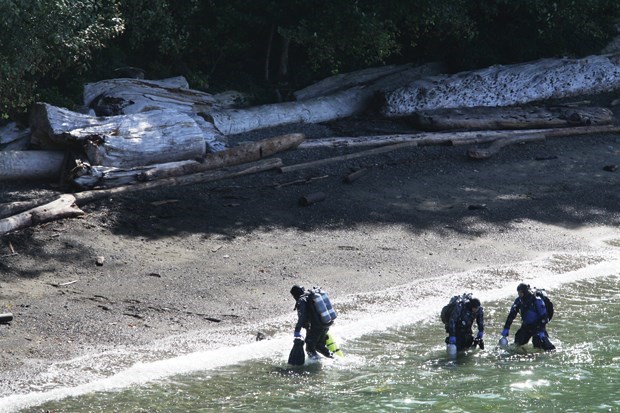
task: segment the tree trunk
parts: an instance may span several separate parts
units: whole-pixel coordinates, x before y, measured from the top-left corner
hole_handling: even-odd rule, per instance
[[[177,176],[192,174],[251,162],[266,158],[280,152],[297,147],[304,139],[304,134],[291,134],[266,139],[256,142],[247,143],[213,154],[209,154],[200,162],[190,160],[170,163],[158,164],[127,169],[100,167],[96,166],[92,167],[88,166],[76,176],[73,180],[80,188],[113,187]]]
[[[74,196],[65,194],[58,199],[49,203],[7,218],[0,220],[0,237],[8,233],[39,224],[65,218],[73,218],[84,214],[84,212],[77,207],[75,203],[76,200]]]
[[[182,113],[170,110],[155,110],[138,114],[98,118],[74,112],[43,103],[39,103],[34,106],[31,116],[31,126],[33,137],[45,146],[60,146],[65,147],[77,144],[82,147],[92,165],[97,165],[120,168],[199,158],[205,155],[205,142],[202,131],[193,119]]]
[[[317,123],[330,121],[347,117],[365,112],[371,107],[376,94],[379,90],[388,89],[408,83],[413,79],[436,72],[439,67],[435,64],[431,64],[406,70],[378,79],[367,85],[354,87],[326,96],[292,102],[288,102],[258,106],[245,109],[227,109],[215,110],[206,115],[223,134],[236,134],[253,130],[295,123]]]
[[[606,108],[588,107],[474,107],[472,108],[459,108],[439,109],[415,112],[411,117],[411,121],[416,128],[426,130],[481,129],[527,129],[601,125],[608,125],[613,123],[613,112]]]
[[[64,159],[64,153],[60,151],[0,151],[0,181],[19,180],[23,179],[42,180],[55,180],[59,179]]]
[[[485,106],[506,106],[523,104],[531,102],[572,97],[582,95],[609,92],[620,89],[620,69],[618,56],[592,56],[580,59],[542,59],[534,62],[504,66],[499,65],[479,70],[459,73],[451,76],[436,76],[417,80],[408,85],[384,94],[385,102],[380,112],[387,117],[397,117],[410,115],[417,111],[432,109]]]

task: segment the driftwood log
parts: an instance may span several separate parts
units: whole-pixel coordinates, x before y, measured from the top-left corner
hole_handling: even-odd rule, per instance
[[[37,103],[31,113],[31,127],[33,139],[45,147],[64,148],[78,145],[84,150],[91,164],[113,167],[128,167],[199,158],[205,156],[206,148],[203,133],[194,120],[182,113],[170,110],[157,110],[131,115],[104,117],[93,117],[43,103]]]
[[[453,146],[494,142],[500,140],[505,140],[505,142],[497,143],[495,153],[504,146],[514,143],[541,140],[550,137],[570,136],[609,133],[620,133],[620,127],[606,126],[584,127],[528,130],[529,131],[515,130],[489,131],[430,133],[423,133],[411,135],[399,135],[385,136],[383,140],[378,137],[370,137],[375,146],[380,141],[380,147],[330,158],[304,163],[280,167],[281,172],[291,172],[337,162],[384,153],[405,148],[427,145],[449,145]],[[367,137],[334,138],[316,139],[315,141],[328,140],[328,144],[332,146],[337,143],[339,139],[345,139],[340,146],[369,146],[362,140]],[[482,149],[480,159],[485,158]],[[488,156],[493,155],[493,147]],[[321,147],[320,144],[308,147]],[[355,145],[360,142],[364,145]],[[310,140],[303,143],[314,141]]]
[[[65,154],[60,151],[0,151],[0,181],[18,180],[22,179],[43,180],[58,180],[60,176]]]
[[[384,102],[380,111],[385,117],[398,117],[410,115],[417,111],[444,108],[488,106],[507,106],[525,104],[531,102],[572,97],[582,95],[609,92],[620,89],[620,56],[591,56],[580,59],[543,59],[533,62],[504,66],[500,65],[474,71],[464,72],[449,76],[437,76],[416,80],[406,86],[384,93]]]
[[[422,132],[411,134],[399,134],[352,137],[339,137],[308,139],[299,145],[298,149],[360,147],[368,147],[390,145],[408,142],[415,142],[418,146],[433,145],[461,145],[487,143],[506,137],[539,134],[548,137],[570,136],[592,134],[619,133],[620,127],[610,126],[597,126],[562,128],[519,130],[460,131],[436,132]]]
[[[39,224],[65,218],[75,218],[85,213],[77,207],[75,197],[71,195],[66,194],[55,200],[46,204],[4,219],[0,219],[0,237],[8,233]]]
[[[229,149],[215,153],[206,155],[201,161],[190,160],[137,167],[129,169],[84,165],[80,168],[76,168],[73,172],[73,182],[83,189],[98,187],[113,187],[132,184],[170,177],[186,175],[247,163],[269,157],[277,153],[297,147],[305,138],[303,134],[290,134],[265,139],[255,142],[245,143]]]
[[[85,85],[83,97],[85,105],[93,109],[96,115],[103,116],[110,116],[136,114],[156,110],[170,110],[182,113],[192,118],[203,132],[208,151],[214,152],[225,149],[226,139],[223,134],[216,129],[212,123],[206,120],[199,113],[212,111],[214,109],[230,106],[229,102],[222,104],[219,97],[200,91],[190,89],[187,81],[183,76],[171,78],[160,80],[128,79],[130,78],[110,79]]]
[[[130,78],[109,79],[85,85],[83,95],[84,104],[94,109],[98,116],[110,116],[126,114],[133,114],[158,109],[169,109],[184,113],[196,113],[210,110],[217,105],[216,99],[210,94],[190,89],[187,80],[182,76],[159,80],[130,79]]]
[[[528,129],[604,125],[613,124],[613,112],[607,108],[593,107],[578,107],[556,106],[554,107],[488,107],[454,108],[419,111],[413,114],[410,119],[412,123],[417,129],[430,130],[476,129],[480,130],[497,129]]]

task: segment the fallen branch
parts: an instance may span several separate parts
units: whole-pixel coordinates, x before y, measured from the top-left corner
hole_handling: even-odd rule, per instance
[[[50,196],[48,197],[25,201],[18,201],[10,203],[0,204],[0,219],[12,216],[17,214],[39,206],[53,201],[59,198],[57,196]]]
[[[0,236],[15,231],[35,225],[65,218],[72,218],[80,216],[85,213],[77,207],[75,197],[68,194],[63,194],[56,200],[44,205],[32,209],[11,217],[0,220]]]
[[[353,153],[331,158],[327,158],[315,161],[304,163],[281,167],[278,169],[282,172],[285,173],[323,165],[340,161],[354,159],[378,154],[410,147],[418,146],[418,142],[412,141],[414,142],[406,142],[398,144],[385,146],[364,151]]]
[[[478,159],[487,159],[499,152],[503,148],[507,146],[522,143],[538,141],[545,141],[545,135],[525,135],[523,136],[519,136],[495,140],[487,148],[471,148],[467,151],[467,155],[471,158]]]

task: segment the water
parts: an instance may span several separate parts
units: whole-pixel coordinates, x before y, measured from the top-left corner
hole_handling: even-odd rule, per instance
[[[25,412],[53,411],[58,412],[208,412],[225,411],[256,412],[404,412],[620,412],[620,276],[606,275],[598,278],[581,279],[548,290],[556,306],[556,315],[549,328],[551,339],[558,349],[553,353],[541,353],[529,345],[504,351],[497,347],[499,333],[514,295],[483,301],[487,316],[486,348],[459,355],[456,360],[449,360],[445,351],[443,327],[436,316],[356,335],[351,330],[359,330],[361,324],[347,323],[333,329],[334,334],[344,333],[352,338],[339,341],[347,357],[333,361],[325,360],[298,368],[286,366],[286,355],[292,343],[290,339],[256,343],[255,347],[266,356],[237,362],[235,356],[240,350],[219,355],[230,360],[212,368],[172,376],[149,383],[113,391],[80,392],[76,395],[19,410]],[[519,324],[517,318],[511,330],[511,340]],[[276,347],[269,352],[270,343]]]

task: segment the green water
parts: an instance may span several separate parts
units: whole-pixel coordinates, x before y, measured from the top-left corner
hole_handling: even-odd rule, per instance
[[[115,392],[93,393],[50,403],[23,411],[86,412],[205,412],[228,411],[253,412],[528,412],[620,412],[620,277],[612,276],[565,285],[552,291],[557,313],[549,328],[551,339],[558,349],[555,353],[539,353],[529,345],[503,352],[496,345],[511,299],[483,303],[487,314],[486,348],[460,355],[456,360],[449,360],[445,353],[443,328],[438,322],[420,323],[371,334],[341,343],[347,356],[334,362],[317,363],[299,368],[288,368],[281,352],[275,352],[273,358],[259,359],[232,365],[212,371],[176,376],[161,382]],[[518,326],[516,321],[511,331],[511,340]]]

